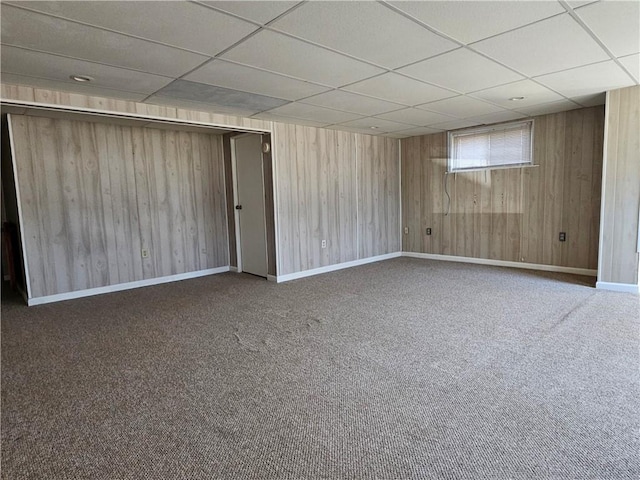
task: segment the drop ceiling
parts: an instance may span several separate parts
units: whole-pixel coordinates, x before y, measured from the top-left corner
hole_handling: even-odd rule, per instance
[[[109,1],[2,1],[1,72],[2,83],[27,85],[307,125],[399,138],[603,104],[605,91],[640,84],[640,0],[564,1],[359,1],[339,2],[317,1]],[[93,77],[90,83],[77,83],[70,79],[73,74]]]

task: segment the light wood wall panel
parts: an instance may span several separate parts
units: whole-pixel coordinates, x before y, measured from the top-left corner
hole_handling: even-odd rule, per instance
[[[593,269],[597,269],[597,259],[604,114],[602,106],[536,117],[534,137],[534,167],[445,174],[447,169],[447,137],[445,133],[402,139],[402,226],[410,228],[402,241],[404,251],[428,253]],[[567,235],[567,242],[559,242],[558,235],[563,230]],[[432,228],[432,236],[425,235],[427,227]]]
[[[274,124],[274,140],[276,144],[276,158],[277,190],[276,194],[279,241],[279,274],[287,274],[357,259],[356,228],[356,214],[357,210],[355,156],[355,135],[344,132],[285,124]],[[323,239],[327,241],[327,248],[321,249],[321,243]]]
[[[608,92],[607,103],[607,132],[603,186],[602,230],[603,234],[600,249],[600,267],[597,280],[604,282],[628,284],[638,284],[638,255],[637,250],[639,230],[640,190],[640,85],[619,90]]]
[[[121,126],[26,116],[12,116],[13,137],[25,235],[25,244],[32,298],[206,269],[228,264],[228,250],[221,137],[206,134]],[[149,250],[149,258],[142,258],[142,249]]]
[[[278,233],[279,276],[387,253],[399,251],[399,169],[397,140],[379,138],[340,131],[275,123],[272,138],[275,146],[276,202]],[[321,243],[324,238],[328,246],[322,250]]]
[[[358,249],[359,258],[366,258],[387,253],[400,251],[400,223],[398,203],[400,185],[399,158],[399,143],[397,139],[357,134],[356,138],[358,181]]]
[[[93,96],[76,93],[65,92],[21,85],[16,85],[1,83],[0,88],[1,99],[22,101],[79,108],[99,112],[115,112],[157,117],[170,120],[186,120],[200,122],[212,125],[227,126],[243,128],[258,129],[269,132],[271,122],[230,115],[224,115],[211,112],[205,112],[160,105],[155,105],[111,98]]]

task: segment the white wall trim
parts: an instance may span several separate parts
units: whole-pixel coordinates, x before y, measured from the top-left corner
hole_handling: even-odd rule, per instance
[[[279,283],[311,276],[357,266],[395,258],[402,256],[402,252],[392,252],[394,253],[385,254],[347,262],[311,269],[284,275],[278,275],[276,278],[277,283]]]
[[[230,266],[229,269],[230,272],[239,273],[238,267],[234,266]]]
[[[230,266],[224,266],[215,268],[197,271],[130,282],[107,286],[69,292],[28,299],[27,304],[31,306],[73,299],[114,292],[178,281],[216,274],[230,271]]]
[[[275,275],[268,274],[267,276],[267,280],[271,282],[278,282],[277,276]]]
[[[476,264],[504,267],[538,270],[573,274],[589,276],[597,276],[597,270],[579,268],[540,264],[525,263],[509,261],[468,257],[434,254],[410,252],[402,252],[403,257],[421,258],[426,259],[447,261]]]
[[[596,284],[596,288],[599,289],[619,292],[623,292],[636,294],[640,294],[640,285],[628,284],[608,282],[604,282],[598,281]]]

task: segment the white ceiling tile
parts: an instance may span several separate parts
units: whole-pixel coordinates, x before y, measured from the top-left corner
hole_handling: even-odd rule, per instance
[[[297,4],[297,1],[251,1],[253,0],[239,1],[206,1],[200,2],[219,9],[262,24],[266,24]]]
[[[71,83],[57,80],[26,76],[2,72],[1,77],[2,84],[26,85],[40,88],[72,92],[87,95],[106,97],[135,101],[141,101],[148,95],[139,93],[110,89],[89,84],[82,84],[75,82]]]
[[[183,77],[188,80],[264,95],[291,100],[296,100],[329,90],[329,88],[276,74],[220,60],[214,60]]]
[[[399,123],[375,117],[368,117],[342,123],[339,125],[355,128],[385,133],[408,129],[409,125],[403,123]],[[370,127],[378,127],[374,129]]]
[[[367,134],[404,136],[404,131],[426,131],[411,126],[450,129],[576,108],[559,93],[584,106],[603,104],[602,91],[634,84],[631,78],[568,13],[563,13],[562,2],[490,1],[395,2],[391,7],[383,2],[206,2],[129,2],[17,2],[2,0],[2,82],[139,101],[154,93],[151,102],[220,113],[319,126],[341,123],[347,128]],[[619,63],[640,81],[640,2],[607,1],[596,3],[577,0],[568,2],[581,20],[618,58]],[[227,52],[222,59],[209,60],[212,55],[273,20],[270,25]],[[472,46],[464,49],[416,24],[416,20]],[[159,91],[171,86],[170,80],[185,75],[179,82],[198,85],[196,89]],[[329,48],[401,71],[391,72],[326,49]],[[70,74],[86,74],[97,79],[88,85],[70,81]],[[531,82],[498,62],[536,79]],[[508,97],[525,96],[523,102],[508,102]],[[418,62],[402,69],[406,61]],[[397,8],[416,19],[407,19]],[[287,29],[287,35],[272,30]],[[207,53],[202,56],[184,49]],[[305,42],[289,35],[307,38]]]
[[[215,105],[208,103],[194,101],[163,96],[159,95],[154,95],[146,99],[144,103],[159,105],[166,105],[197,111],[210,112],[219,114],[234,115],[245,117],[249,117],[258,112],[255,111],[238,108]]]
[[[258,33],[223,55],[222,57],[247,65],[256,67],[306,80],[337,87],[382,73],[381,69],[324,49],[286,36],[278,33],[264,30]]]
[[[400,139],[408,138],[411,136],[409,135],[403,135],[399,133],[385,133],[380,136],[382,136],[387,138]]]
[[[334,130],[349,132],[375,136],[382,135],[386,132],[382,132],[376,129],[366,128],[359,128],[346,126],[341,124],[339,125],[334,125],[327,127],[327,129]]]
[[[317,106],[295,102],[270,110],[269,113],[288,117],[306,119],[328,124],[339,123],[357,119],[361,116]]]
[[[565,11],[559,3],[550,1],[397,1],[391,3],[410,15],[435,29],[452,37],[463,43],[469,43],[501,33],[554,15]]]
[[[425,127],[421,127],[417,128],[413,128],[396,132],[399,134],[407,136],[417,136],[428,135],[436,133],[440,133],[444,131],[441,129]]]
[[[607,1],[594,3],[574,11],[616,57],[628,55],[640,52],[640,1]]]
[[[545,115],[580,108],[580,106],[575,103],[568,100],[561,100],[559,101],[553,102],[526,107],[518,109],[518,111],[529,116]]]
[[[238,108],[244,111],[251,111],[256,112],[269,110],[287,104],[287,100],[234,90],[223,87],[215,86],[179,79],[155,93],[160,96],[205,103],[230,108]]]
[[[575,9],[576,8],[589,4],[599,1],[600,0],[568,0],[567,3],[569,6]]]
[[[379,115],[377,117],[401,123],[404,123],[416,126],[428,126],[436,123],[440,123],[454,119],[452,117],[433,112],[428,111],[415,108],[408,108],[406,109]]]
[[[475,126],[479,125],[478,121],[471,119],[460,119],[462,120],[457,120],[435,124],[431,127],[447,131],[449,130],[453,130]]]
[[[521,81],[488,89],[473,93],[472,96],[492,102],[505,108],[521,108],[538,104],[561,100],[561,96],[542,86],[530,80]],[[513,101],[509,100],[510,98],[524,96],[525,98],[519,101]]]
[[[637,54],[619,58],[618,59],[627,70],[635,77],[636,81],[640,81],[640,54]]]
[[[397,71],[419,79],[465,93],[519,80],[524,77],[484,57],[465,48],[459,49],[400,69]]]
[[[450,97],[456,95],[456,93],[390,72],[385,74],[353,84],[342,88],[345,90],[377,97],[386,100],[403,104],[409,106],[414,106],[418,104]]]
[[[3,75],[8,73],[49,79],[72,84],[78,83],[70,79],[70,75],[85,75],[95,78],[91,85],[95,87],[150,94],[163,87],[173,80],[171,78],[144,73],[55,55],[27,50],[15,47],[2,46],[1,69]]]
[[[494,113],[471,118],[475,123],[477,125],[498,123],[508,121],[515,120],[526,117],[526,115],[518,112],[512,111],[504,111],[502,112]]]
[[[308,2],[270,25],[271,27],[374,63],[390,68],[394,68],[456,48],[456,44],[428,30],[377,2]]]
[[[635,83],[614,61],[609,61],[542,76],[536,78],[536,80],[554,90],[567,97],[574,97],[595,94],[606,91],[633,85]]]
[[[2,27],[1,38],[3,44],[23,47],[72,57],[156,74],[177,77],[201,64],[207,57],[123,35],[12,7],[8,5],[2,5]]]
[[[492,113],[502,111],[503,109],[480,100],[465,96],[460,96],[426,104],[416,107],[461,118],[464,118]]]
[[[474,44],[473,48],[529,76],[534,76],[566,69],[609,59],[608,55],[578,23],[567,13]]]
[[[23,4],[28,8],[97,26],[213,56],[227,48],[258,28],[254,25],[244,21],[191,2],[171,1],[34,1]],[[173,28],[166,27],[175,23],[178,18],[181,25]]]
[[[251,117],[254,118],[270,121],[282,123],[304,125],[304,126],[321,127],[328,125],[327,123],[320,122],[316,122],[316,121],[284,116],[275,114],[268,112],[262,112]]]
[[[595,106],[604,105],[606,101],[606,95],[604,92],[602,93],[582,96],[570,98],[575,102],[585,107],[590,107]]]
[[[321,106],[368,116],[400,109],[405,106],[352,93],[339,90],[334,90],[305,99],[304,103]]]

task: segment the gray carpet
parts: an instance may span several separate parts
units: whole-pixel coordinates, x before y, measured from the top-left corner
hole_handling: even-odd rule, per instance
[[[227,274],[31,308],[6,295],[2,305],[2,479],[551,479],[640,479],[640,304],[638,296],[593,290],[592,279],[575,276],[401,258],[278,285],[247,275]]]

